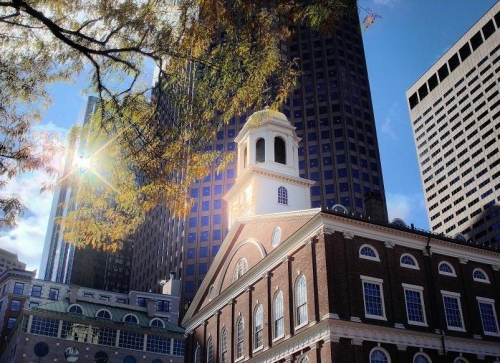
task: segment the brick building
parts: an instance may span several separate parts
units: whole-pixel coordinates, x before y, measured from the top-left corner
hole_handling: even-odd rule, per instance
[[[295,172],[272,172],[277,149],[267,148],[269,157],[259,163],[253,160],[256,150],[241,153],[245,146],[257,149],[259,126],[254,125],[238,135],[238,155],[245,155],[243,165],[239,161],[238,168],[247,169],[226,197],[230,206],[264,197],[268,204],[246,209],[230,208],[232,227],[182,322],[187,334],[186,349],[186,362],[234,362],[239,360],[257,362],[444,362],[463,363],[500,361],[500,332],[498,323],[500,291],[500,252],[495,249],[417,230],[398,219],[390,223],[365,219],[349,213],[345,207],[338,205],[331,209],[300,209],[300,204],[292,211],[285,211],[291,200],[304,197],[302,192],[285,193],[288,200],[284,204],[282,187],[288,192]],[[264,127],[271,126],[275,133],[283,132],[293,140],[294,131],[286,128],[283,115],[267,113]],[[248,184],[256,186],[262,174],[271,179],[266,188],[249,188]],[[266,146],[276,135],[265,133]],[[276,188],[275,180],[281,180],[283,184]]]

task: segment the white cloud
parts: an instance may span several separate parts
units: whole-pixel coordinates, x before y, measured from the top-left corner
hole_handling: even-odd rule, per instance
[[[416,221],[414,216],[421,215],[426,215],[426,209],[424,196],[420,193],[411,195],[401,194],[387,193],[386,196],[388,209],[389,221],[391,221],[395,218],[402,218],[408,225],[415,222],[419,223],[415,226],[422,228],[421,222],[422,223],[426,221]]]
[[[385,118],[385,122],[382,124],[381,131],[382,132],[388,135],[394,140],[398,140],[399,138],[395,129],[396,126],[393,121],[395,118],[396,120],[401,119],[401,114],[399,104],[396,102],[394,102],[389,109]]]
[[[28,270],[34,270],[39,268],[51,205],[52,203],[53,192],[48,191],[40,194],[40,189],[43,183],[48,183],[52,181],[53,177],[37,170],[37,172],[27,173],[14,178],[6,187],[1,190],[1,194],[14,194],[19,195],[27,208],[27,212],[18,220],[18,226],[12,229],[3,231],[0,237],[0,247],[9,251],[17,254],[20,261],[26,263]],[[67,130],[56,126],[52,123],[36,125],[36,130],[58,133],[63,141],[66,138]],[[54,163],[61,164],[56,156]]]

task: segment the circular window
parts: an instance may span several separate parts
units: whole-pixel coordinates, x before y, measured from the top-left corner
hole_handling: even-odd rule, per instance
[[[78,361],[79,357],[79,352],[77,348],[73,347],[69,347],[65,349],[64,355],[65,359],[69,362],[74,362]]]
[[[135,363],[137,362],[135,357],[130,355],[129,355],[125,357],[124,356],[123,363]]]
[[[34,353],[37,357],[41,358],[47,356],[49,352],[49,348],[46,342],[39,342],[35,344],[34,349]]]
[[[94,362],[97,363],[107,363],[109,358],[108,359],[108,355],[104,352],[102,351],[98,351],[94,356]]]
[[[208,297],[210,301],[211,300],[214,298],[214,285],[211,285],[209,289]]]
[[[276,227],[273,233],[272,238],[272,246],[275,247],[280,243],[281,239],[281,231],[280,227]]]

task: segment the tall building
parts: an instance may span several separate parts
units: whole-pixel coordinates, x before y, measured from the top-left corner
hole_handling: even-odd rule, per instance
[[[77,180],[70,183],[63,184],[56,189],[49,219],[39,274],[40,278],[51,281],[69,284],[70,283],[92,288],[120,292],[128,292],[129,286],[132,248],[131,244],[125,244],[123,249],[115,253],[111,253],[95,250],[89,247],[85,248],[77,248],[73,245],[65,242],[63,237],[64,226],[58,223],[58,219],[66,215],[72,208],[70,202],[73,192],[78,186]],[[69,145],[65,160],[63,176],[71,175],[74,166],[74,160],[85,155],[85,140],[81,139],[74,145]],[[99,99],[90,95],[86,105],[82,125],[86,124],[97,108]]]
[[[500,50],[500,4],[498,1],[485,15],[462,36],[407,92],[409,106],[430,225],[434,232],[471,239],[478,244],[500,244],[500,155],[499,151],[500,135],[500,98],[499,94]]]
[[[0,248],[0,274],[9,269],[20,269],[24,270],[26,268],[26,264],[22,262],[20,262],[17,255],[6,250]]]
[[[291,94],[282,110],[296,129],[300,141],[298,147],[298,162],[300,177],[315,181],[310,194],[311,207],[331,207],[337,204],[343,205],[357,215],[369,216],[375,219],[385,220],[387,216],[381,166],[366,65],[357,13],[341,18],[332,36],[326,37],[305,27],[298,27],[292,38],[281,46],[283,57],[300,60],[302,74],[299,87]],[[184,305],[188,306],[217,254],[228,229],[227,207],[222,198],[231,188],[237,175],[235,164],[231,164],[223,173],[213,172],[204,179],[192,186],[191,195],[197,201],[186,220],[170,220],[168,212],[164,207],[157,208],[149,217],[147,222],[139,231],[135,239],[131,284],[131,288],[140,290],[159,289],[157,282],[173,272],[182,280]],[[208,148],[229,152],[235,151],[234,138],[247,121],[247,115],[234,118],[217,133],[217,137]]]
[[[408,362],[419,363],[491,363],[499,361],[500,341],[498,290],[500,255],[499,250],[417,230],[399,220],[389,223],[353,216],[345,207],[338,205],[331,209],[305,209],[309,198],[303,191],[309,188],[308,181],[297,177],[298,171],[295,163],[293,143],[288,143],[285,152],[272,140],[293,138],[293,130],[283,114],[260,111],[257,117],[252,116],[238,136],[238,176],[234,186],[225,197],[231,207],[231,228],[181,324],[186,330],[186,362],[286,362],[309,363],[329,362],[370,363]],[[259,154],[259,138],[264,138],[268,157],[263,163],[255,162],[255,154]],[[284,167],[276,156],[286,154],[287,163]]]

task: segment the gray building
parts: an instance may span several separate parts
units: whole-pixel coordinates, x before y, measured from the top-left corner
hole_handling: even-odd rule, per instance
[[[39,361],[36,346],[46,344],[50,347],[45,359],[53,361],[67,357],[66,350],[74,347],[84,360],[93,359],[96,354],[105,355],[110,359],[105,362],[122,362],[128,356],[138,357],[147,356],[150,360],[157,359],[164,362],[183,362],[183,330],[178,327],[179,309],[180,281],[173,278],[162,283],[162,293],[158,294],[146,292],[131,291],[127,294],[117,293],[36,279],[34,272],[12,269],[0,274],[0,362],[20,362]]]
[[[23,270],[27,267],[25,263],[19,261],[17,254],[12,253],[6,250],[0,248],[0,274],[9,269],[14,269],[14,268]]]
[[[59,218],[63,217],[72,209],[71,199],[74,191],[78,186],[78,180],[72,180],[68,183],[63,183],[55,190],[42,256],[39,276],[43,279],[68,284],[74,284],[93,288],[126,293],[129,289],[129,285],[132,248],[131,244],[124,244],[122,249],[114,253],[110,253],[90,248],[77,248],[73,245],[66,243],[63,236],[65,226],[57,222]],[[72,145],[68,145],[63,175],[65,177],[73,173],[76,158],[85,157],[86,139],[80,139]],[[81,125],[86,124],[92,115],[96,112],[99,101],[97,97],[90,96],[87,101]]]
[[[387,215],[380,159],[367,71],[358,17],[357,13],[341,18],[333,35],[326,37],[305,27],[297,27],[291,39],[281,46],[284,58],[298,59],[303,72],[299,87],[291,94],[282,110],[295,128],[300,141],[298,150],[300,176],[317,182],[311,189],[311,207],[332,207],[338,203],[359,216],[369,216],[374,219],[387,220]],[[182,280],[184,308],[189,305],[216,255],[228,230],[227,208],[222,198],[233,185],[236,175],[236,165],[232,164],[222,173],[213,172],[191,188],[191,196],[197,201],[186,220],[171,220],[166,207],[159,207],[148,216],[148,220],[138,232],[135,239],[131,278],[131,289],[142,290],[159,290],[158,282],[173,272]],[[234,139],[245,123],[248,115],[234,118],[220,129],[214,141],[207,148],[230,152],[235,150]],[[168,99],[163,102],[168,109]]]
[[[500,245],[500,155],[499,151],[500,135],[500,98],[498,85],[500,69],[500,3],[497,3],[458,40],[407,92],[407,96],[423,186],[431,229],[435,232],[472,240],[476,243]]]

